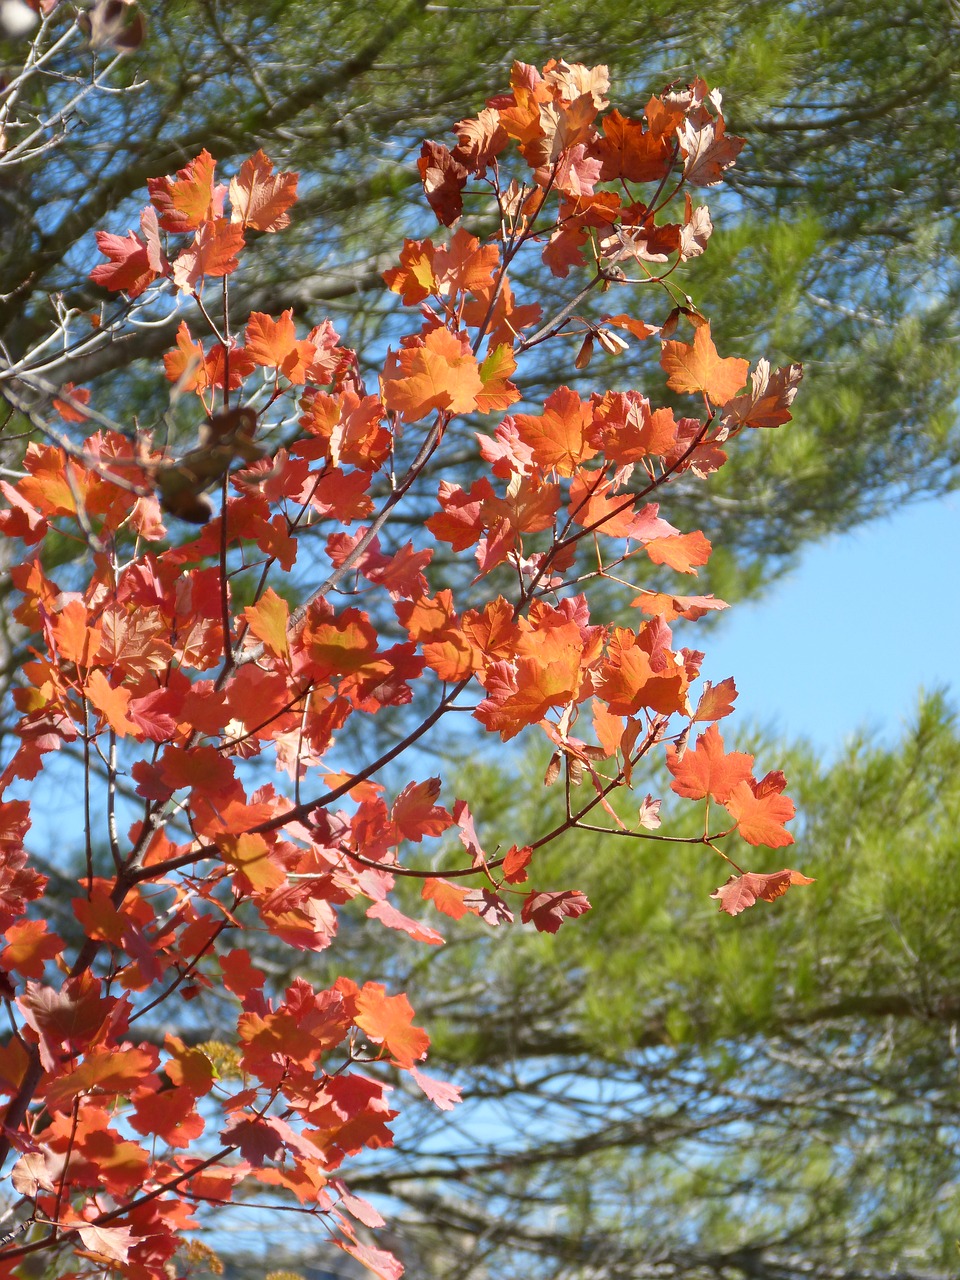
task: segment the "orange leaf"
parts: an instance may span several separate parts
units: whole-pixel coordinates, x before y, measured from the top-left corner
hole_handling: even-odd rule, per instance
[[[665,564],[677,571],[698,576],[696,567],[708,563],[712,548],[710,542],[700,530],[687,534],[679,534],[652,539],[644,544],[644,549],[654,564]]]
[[[668,377],[667,387],[677,392],[704,392],[714,404],[723,405],[744,385],[749,367],[748,361],[734,357],[721,359],[712,340],[708,323],[696,328],[693,344],[687,344],[677,341],[663,342],[660,363]]]
[[[707,681],[700,699],[693,719],[693,723],[714,721],[731,714],[738,693],[732,676],[713,686]]]
[[[595,455],[597,451],[586,439],[593,420],[593,410],[589,402],[582,402],[577,392],[563,386],[552,393],[545,402],[543,415],[516,414],[511,420],[522,442],[532,449],[534,461],[546,470],[556,470],[560,476],[571,476],[579,464]]]
[[[441,945],[445,942],[442,935],[430,927],[405,915],[387,901],[381,900],[372,905],[366,912],[367,918],[377,920],[389,928],[404,932],[417,941],[433,945]]]
[[[440,792],[441,782],[439,776],[420,783],[410,783],[399,795],[392,808],[391,818],[401,838],[417,842],[425,836],[439,836],[454,822],[451,816],[443,807],[433,804]]]
[[[795,870],[785,869],[778,872],[763,874],[749,872],[738,876],[731,876],[724,884],[713,892],[710,897],[719,901],[719,909],[733,917],[754,905],[759,900],[772,901],[786,893],[792,885],[806,885],[815,881]]]
[[[504,859],[503,866],[504,879],[509,883],[521,883],[527,880],[526,868],[532,859],[532,850],[530,846],[524,846],[520,848],[514,846],[509,850]]]
[[[196,233],[193,244],[181,252],[173,265],[173,278],[180,292],[191,293],[204,277],[221,277],[232,273],[238,265],[238,255],[244,244],[244,234],[242,226],[233,224],[222,217],[203,223]]]
[[[123,737],[129,734],[139,734],[139,728],[130,718],[128,714],[131,695],[128,689],[122,687],[112,688],[102,671],[98,669],[92,672],[85,686],[85,692],[90,702],[104,717],[106,721],[118,736]]]
[[[256,154],[244,161],[238,173],[229,184],[229,196],[232,209],[231,220],[263,232],[276,232],[287,226],[290,220],[287,211],[296,201],[298,177],[297,173],[287,171],[275,173],[272,163],[261,149]]]
[[[667,765],[674,778],[670,788],[678,795],[691,799],[702,799],[709,795],[723,804],[739,784],[747,782],[752,777],[753,755],[736,752],[726,753],[722,737],[715,723],[698,736],[695,749],[688,749],[681,758],[673,745],[667,748]]]
[[[185,233],[196,230],[206,222],[221,216],[226,186],[213,186],[215,159],[205,149],[177,173],[176,179],[165,177],[147,179],[147,186],[152,204],[159,215],[159,225],[165,230],[176,233]]]
[[[749,780],[739,782],[722,802],[737,822],[739,833],[746,842],[752,845],[765,845],[772,848],[783,847],[794,842],[794,836],[785,830],[784,823],[795,817],[795,807],[792,801],[781,793],[785,780],[779,775],[770,775],[759,783],[752,785]],[[772,776],[776,778],[776,782],[772,785],[767,781]]]
[[[243,614],[253,635],[263,642],[267,649],[278,657],[289,658],[289,641],[287,631],[289,620],[289,607],[286,601],[271,588],[267,588],[257,603],[244,609]]]
[[[356,1023],[374,1043],[383,1044],[396,1066],[408,1068],[425,1057],[430,1041],[424,1030],[413,1025],[414,1012],[405,994],[389,997],[384,987],[377,983],[366,983],[356,997]]]
[[[432,329],[422,340],[403,348],[399,353],[389,352],[382,376],[384,402],[389,410],[400,412],[407,421],[419,420],[432,410],[446,410],[456,414],[470,412],[476,408],[479,395],[484,389],[477,362],[465,338],[451,333],[445,328]]]
[[[66,945],[56,933],[47,933],[46,921],[40,920],[21,920],[10,926],[3,935],[7,944],[0,953],[0,968],[8,972],[15,970],[25,977],[42,978],[45,961],[59,954]]]
[[[464,901],[471,890],[441,878],[430,877],[424,880],[420,896],[425,900],[432,901],[438,910],[456,920],[460,919],[471,911]]]

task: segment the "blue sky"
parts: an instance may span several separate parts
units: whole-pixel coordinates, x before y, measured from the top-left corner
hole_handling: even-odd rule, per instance
[[[790,737],[805,736],[832,759],[848,736],[866,728],[892,742],[912,715],[919,689],[946,686],[960,693],[957,664],[960,653],[960,495],[909,505],[892,518],[872,523],[808,548],[799,567],[757,601],[732,607],[712,633],[698,640],[685,633],[684,644],[698,644],[708,654],[703,673],[715,681],[733,674],[740,692],[735,723],[752,722]]]

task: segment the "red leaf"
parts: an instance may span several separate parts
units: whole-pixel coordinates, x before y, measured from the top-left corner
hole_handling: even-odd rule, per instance
[[[460,216],[463,208],[462,194],[469,172],[453,155],[446,146],[432,141],[424,141],[417,165],[428,202],[441,223],[450,227]]]
[[[130,230],[125,238],[102,231],[96,232],[97,246],[110,261],[95,268],[89,274],[93,282],[113,291],[124,291],[132,299],[142,294],[151,283],[167,270],[167,263],[161,252],[156,234],[156,215],[149,208],[141,214],[141,228],[144,233],[144,240]]]
[[[708,681],[705,686],[693,718],[694,723],[706,722],[718,720],[732,713],[733,703],[738,695],[734,680],[731,676],[713,687]]]
[[[15,971],[26,977],[39,978],[43,976],[45,962],[61,953],[65,944],[56,933],[47,933],[46,921],[40,920],[23,920],[9,926],[4,935],[7,944],[0,953],[0,968],[8,972]]]
[[[815,881],[794,870],[786,869],[778,872],[763,874],[749,872],[738,876],[733,875],[709,896],[717,900],[721,911],[734,916],[754,905],[759,900],[772,901],[786,893],[791,886],[809,884]]]
[[[560,892],[531,892],[525,900],[521,911],[521,920],[526,923],[532,921],[538,931],[556,933],[566,918],[577,918],[590,909],[590,903],[582,891],[569,890]]]
[[[532,856],[532,849],[528,846],[519,847],[514,846],[507,853],[502,864],[504,877],[507,883],[521,883],[527,880],[526,868],[530,863]]]

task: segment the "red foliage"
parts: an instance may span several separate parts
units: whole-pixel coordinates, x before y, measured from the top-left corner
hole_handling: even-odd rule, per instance
[[[0,1155],[17,1154],[12,1178],[38,1224],[28,1243],[6,1236],[0,1262],[48,1248],[138,1280],[165,1280],[178,1240],[208,1201],[229,1201],[241,1183],[284,1189],[339,1232],[341,1246],[381,1276],[400,1274],[390,1255],[358,1241],[346,1213],[375,1226],[380,1216],[332,1175],[351,1155],[391,1144],[389,1076],[405,1071],[440,1109],[454,1106],[458,1090],[419,1071],[430,1044],[405,995],[342,976],[327,990],[299,979],[283,992],[250,959],[248,931],[261,930],[303,952],[331,946],[345,904],[425,945],[443,938],[392,900],[405,876],[442,915],[498,925],[520,918],[551,934],[591,906],[580,890],[543,885],[538,848],[605,809],[610,833],[661,841],[659,801],[648,795],[630,832],[607,799],[664,742],[675,794],[705,804],[704,845],[738,834],[749,844],[786,845],[792,808],[779,773],[754,778],[752,755],[726,751],[715,722],[732,711],[732,680],[693,693],[703,655],[675,647],[669,623],[726,606],[709,596],[675,596],[674,572],[695,574],[712,550],[702,531],[679,532],[659,516],[659,495],[679,473],[708,474],[739,431],[786,422],[801,370],[759,364],[746,393],[747,361],[721,355],[698,313],[691,343],[665,336],[661,359],[672,391],[700,396],[685,419],[631,391],[582,396],[560,385],[537,410],[505,416],[479,436],[483,471],[468,490],[446,479],[426,504],[427,468],[446,435],[465,436],[464,415],[502,413],[521,397],[514,379],[532,348],[575,332],[582,367],[596,346],[615,358],[627,342],[675,332],[679,312],[651,323],[619,313],[597,324],[567,308],[542,323],[540,302],[514,300],[509,273],[519,254],[536,254],[561,278],[590,254],[605,288],[642,262],[645,279],[703,251],[711,224],[685,190],[718,182],[741,146],[724,132],[719,99],[703,82],[650,99],[642,120],[607,113],[607,71],[551,62],[542,71],[517,63],[508,92],[456,127],[456,146],[426,142],[418,166],[429,203],[445,227],[460,219],[466,186],[479,183],[500,205],[499,233],[483,244],[465,229],[405,244],[386,284],[416,316],[370,391],[329,321],[302,334],[291,311],[246,316],[241,342],[222,303],[250,231],[276,233],[287,225],[298,182],[258,152],[225,184],[206,150],[174,176],[152,179],[139,233],[96,235],[107,262],[92,271],[93,283],[130,298],[177,289],[221,316],[200,339],[185,318],[163,363],[167,378],[199,400],[197,443],[178,454],[110,430],[73,442],[51,425],[45,444],[30,444],[18,482],[2,481],[1,535],[26,547],[12,575],[32,649],[16,693],[16,746],[0,778],[0,986],[17,1031],[0,1052],[0,1091],[7,1096]],[[412,780],[390,800],[376,776],[451,711],[500,736],[545,735],[554,753],[547,780],[589,781],[588,793],[549,831],[504,833],[484,851],[465,801],[443,796],[441,779]],[[47,881],[29,862],[29,804],[18,792],[65,742],[107,770],[108,873],[93,873],[94,828],[74,910],[85,940],[69,945],[41,917]],[[233,1047],[143,1038],[140,1015],[214,987],[235,1007]],[[656,582],[632,600],[650,617],[632,630],[591,617],[590,584],[630,561]],[[337,737],[351,720],[403,707],[405,740],[364,762],[334,754]],[[808,880],[795,871],[739,874],[714,895],[729,915]],[[49,535],[90,552],[61,584],[31,547]],[[138,820],[119,831],[113,795],[118,783],[138,797]],[[66,387],[57,408],[67,422],[84,421],[88,395]],[[450,547],[445,588],[431,584],[433,538]],[[725,807],[733,826],[710,833],[709,803]],[[271,760],[292,785],[265,783],[262,762]],[[406,504],[403,543],[389,521]],[[672,223],[667,210],[680,191],[684,209]],[[684,754],[695,722],[710,724]]]

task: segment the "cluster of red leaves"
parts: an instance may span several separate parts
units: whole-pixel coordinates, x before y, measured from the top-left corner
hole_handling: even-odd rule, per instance
[[[460,226],[442,242],[407,241],[386,283],[421,320],[387,357],[375,392],[328,321],[300,337],[292,313],[248,315],[242,330],[197,340],[184,320],[163,365],[168,379],[205,406],[197,445],[178,457],[115,432],[28,446],[22,480],[1,482],[0,532],[29,548],[11,574],[20,596],[15,619],[35,638],[16,693],[18,742],[1,775],[0,908],[4,994],[18,1030],[0,1051],[0,1091],[9,1097],[0,1149],[20,1153],[12,1176],[39,1224],[29,1242],[0,1247],[0,1265],[42,1248],[75,1247],[76,1256],[139,1280],[176,1275],[176,1245],[205,1202],[226,1203],[250,1180],[281,1189],[335,1226],[341,1245],[385,1278],[400,1274],[391,1257],[360,1242],[353,1221],[376,1226],[380,1217],[333,1175],[347,1156],[391,1143],[385,1071],[406,1072],[439,1108],[452,1107],[458,1091],[419,1070],[430,1043],[404,995],[344,978],[322,991],[302,979],[274,994],[241,942],[255,928],[307,953],[330,946],[345,907],[434,946],[443,936],[392,902],[399,874],[421,876],[423,900],[454,920],[471,913],[492,927],[519,917],[550,933],[590,908],[581,891],[537,885],[537,849],[600,806],[625,830],[608,798],[656,745],[665,743],[676,794],[723,805],[733,825],[714,835],[781,847],[793,809],[778,772],[754,779],[751,756],[725,752],[715,723],[733,709],[733,681],[693,694],[704,655],[675,645],[670,623],[725,606],[717,599],[642,587],[633,601],[648,617],[629,629],[592,618],[588,583],[630,560],[652,573],[696,575],[712,549],[703,532],[674,529],[650,498],[679,474],[715,472],[738,431],[786,422],[801,370],[759,364],[746,391],[747,361],[718,355],[707,322],[691,310],[692,341],[674,339],[678,310],[661,327],[661,362],[671,391],[700,397],[689,418],[631,391],[582,395],[562,385],[534,412],[516,412],[518,357],[541,340],[572,332],[611,353],[659,328],[622,314],[596,322],[564,314],[540,327],[541,305],[515,300],[508,271],[517,254],[532,247],[559,277],[592,256],[600,285],[622,277],[624,263],[671,264],[704,251],[710,216],[684,193],[682,222],[657,220],[678,190],[718,182],[742,143],[725,135],[719,97],[702,83],[649,100],[642,122],[606,110],[607,71],[551,62],[542,72],[517,64],[509,92],[457,127],[457,146],[426,143],[419,166],[429,203],[448,227],[458,220],[468,179],[488,184],[501,208],[501,233],[485,244]],[[572,785],[589,777],[588,799],[555,830],[491,854],[482,848],[466,801],[440,804],[440,779],[412,782],[391,799],[374,776],[398,751],[351,768],[332,761],[336,738],[352,718],[406,706],[413,745],[446,713],[469,708],[478,726],[508,741],[527,729],[546,734]],[[106,261],[92,280],[131,299],[169,285],[199,301],[204,285],[235,271],[248,229],[274,233],[287,224],[297,182],[258,153],[224,186],[205,151],[175,176],[152,179],[138,234],[97,236]],[[15,789],[38,776],[49,753],[74,742],[105,764],[111,874],[88,867],[73,907],[86,941],[74,949],[27,910],[47,889],[24,850],[30,810]],[[406,543],[380,541],[389,519],[460,416],[498,414],[477,436],[483,471],[469,488],[441,480],[433,509]],[[141,1015],[219,987],[236,1006],[233,1046],[137,1039]],[[64,590],[34,550],[53,530],[90,549],[82,585]],[[730,915],[805,878],[789,871],[743,875],[717,892]],[[427,872],[403,864],[405,847],[448,836],[465,852]],[[455,587],[432,588],[429,573],[438,542],[468,566]],[[122,781],[143,813],[122,836],[117,829],[113,792]],[[65,421],[83,420],[88,394],[68,386],[57,405]],[[247,765],[267,758],[295,782],[294,798]],[[316,587],[290,612],[298,554]],[[638,815],[642,836],[659,826],[659,802],[648,795]],[[172,538],[163,512],[203,526]],[[696,723],[710,725],[686,755],[675,748]],[[247,571],[247,603],[234,605],[231,583]],[[600,567],[584,573],[577,554],[586,542]],[[523,175],[503,180],[508,151]]]

